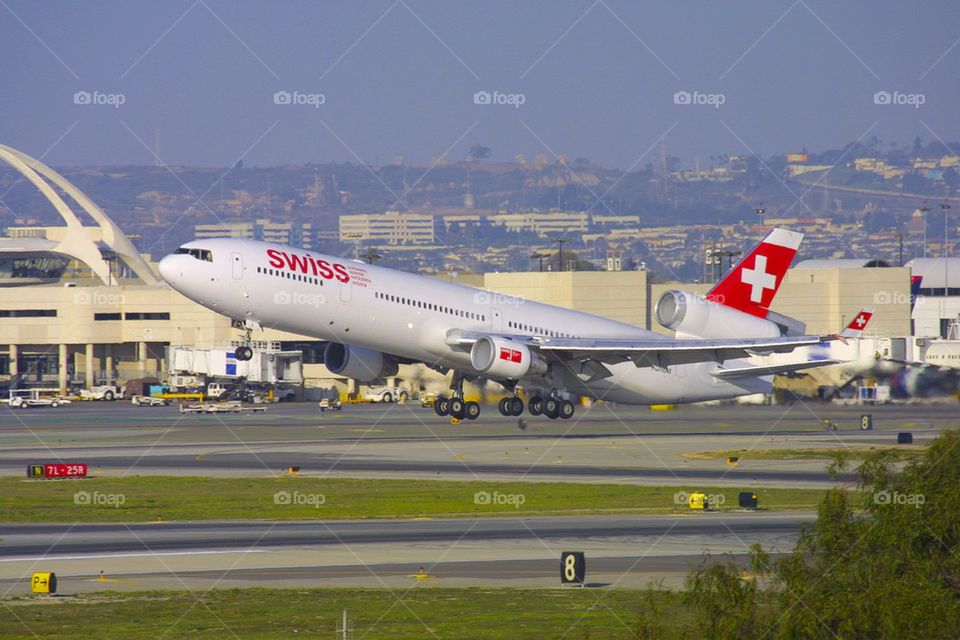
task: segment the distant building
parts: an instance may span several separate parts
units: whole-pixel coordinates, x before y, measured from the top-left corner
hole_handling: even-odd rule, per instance
[[[574,232],[585,232],[589,230],[590,220],[589,213],[558,213],[528,212],[515,214],[499,214],[488,217],[492,224],[502,226],[507,230],[515,232],[524,231],[532,231],[541,236],[547,236],[552,234]]]
[[[230,237],[257,240],[293,246],[309,250],[315,248],[313,223],[281,222],[274,222],[268,219],[259,219],[253,222],[243,222],[202,225],[195,225],[194,234],[196,238]]]
[[[389,211],[383,214],[341,215],[339,219],[339,237],[342,242],[349,242],[370,240],[384,242],[389,245],[416,244],[432,244],[435,240],[435,216],[425,214],[403,213],[396,211]]]

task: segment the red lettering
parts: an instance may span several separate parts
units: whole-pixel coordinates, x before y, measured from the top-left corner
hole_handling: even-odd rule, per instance
[[[266,253],[270,258],[269,262],[272,267],[276,268],[280,268],[284,267],[284,262],[279,251],[274,249],[268,249]]]
[[[333,278],[333,273],[328,262],[324,260],[317,260],[317,263],[321,276],[326,279],[330,279]]]
[[[303,273],[307,273],[307,259],[294,254],[288,255],[285,253],[283,254],[286,259],[290,269],[294,271],[299,271]]]
[[[349,282],[350,278],[343,265],[339,264],[334,264],[333,267],[334,271],[336,271],[338,275],[335,277],[339,280],[344,283]]]
[[[511,350],[511,361],[515,363],[520,363],[522,360],[522,355],[521,351],[517,350]]]
[[[501,347],[500,352],[499,359],[503,360],[510,361],[511,357],[511,350],[505,347]]]
[[[312,273],[315,277],[317,274],[317,268],[316,263],[312,257],[313,256],[309,256],[307,257],[310,263],[312,271]]]

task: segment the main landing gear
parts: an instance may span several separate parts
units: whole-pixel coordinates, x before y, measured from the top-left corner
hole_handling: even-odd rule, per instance
[[[463,387],[464,377],[460,374],[455,374],[451,387],[453,391],[451,399],[443,396],[438,396],[434,402],[434,410],[438,416],[450,416],[459,420],[463,420],[465,418],[469,420],[476,420],[480,414],[480,404],[474,401],[463,401]]]
[[[558,398],[552,395],[544,398],[539,395],[534,395],[528,400],[527,407],[530,414],[534,416],[543,415],[551,419],[569,419],[574,415],[575,409],[574,404],[570,401]],[[504,398],[500,403],[500,414],[507,416],[517,416],[522,413],[523,403],[518,397]]]
[[[463,400],[463,385],[465,378],[463,374],[455,373],[450,387],[452,391],[451,397],[437,396],[433,405],[435,413],[439,416],[448,416],[461,420],[475,420],[479,417],[481,409],[478,402]],[[552,419],[571,419],[576,411],[572,402],[558,397],[556,391],[545,397],[535,395],[529,398],[526,408],[531,415],[536,416],[542,415]],[[524,401],[515,395],[503,398],[499,401],[498,408],[501,416],[514,417],[521,416],[524,411]],[[514,383],[508,382],[503,385],[510,391],[514,391]]]

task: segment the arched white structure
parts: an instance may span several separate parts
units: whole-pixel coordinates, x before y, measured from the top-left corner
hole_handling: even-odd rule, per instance
[[[67,225],[68,234],[50,250],[83,261],[106,284],[111,284],[109,265],[103,259],[97,246],[84,230],[81,222],[67,204],[46,180],[58,186],[98,223],[102,231],[102,239],[146,285],[159,283],[157,276],[116,224],[85,194],[59,174],[39,161],[13,148],[0,144],[0,159],[8,163],[34,184],[51,203]]]

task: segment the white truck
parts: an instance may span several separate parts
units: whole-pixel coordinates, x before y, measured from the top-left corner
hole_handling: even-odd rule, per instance
[[[376,403],[383,403],[404,402],[409,398],[409,394],[405,389],[394,387],[385,386],[383,387],[370,387],[363,396],[366,400]]]
[[[124,388],[114,385],[101,385],[86,389],[80,390],[79,394],[81,399],[88,400],[101,400],[110,401],[123,398],[124,394]]]
[[[19,408],[39,407],[44,406],[55,408],[62,405],[71,404],[70,400],[59,395],[59,389],[37,389],[11,390],[7,401],[10,407]]]

